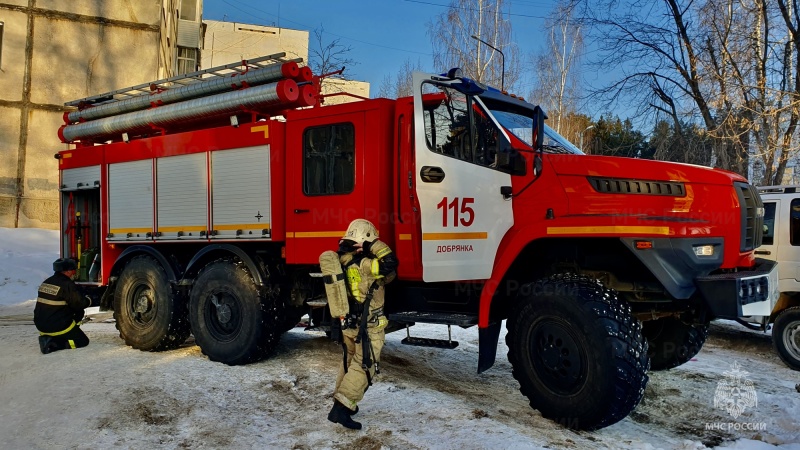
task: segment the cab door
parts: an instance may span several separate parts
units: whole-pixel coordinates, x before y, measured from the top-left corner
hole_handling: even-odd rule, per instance
[[[365,206],[364,163],[365,114],[361,111],[313,118],[288,121],[286,134],[287,160],[286,189],[287,194],[286,211],[286,262],[292,264],[317,264],[319,256],[323,251],[336,249],[350,222],[364,215]]]
[[[504,200],[500,187],[511,186],[511,175],[490,167],[490,162],[481,159],[486,154],[478,154],[478,142],[487,131],[488,113],[479,102],[453,88],[456,81],[444,80],[434,75],[414,73],[414,125],[415,187],[420,209],[423,278],[425,282],[488,279],[491,275],[499,244],[514,222],[512,200]],[[483,132],[479,132],[478,122],[484,123]]]
[[[768,259],[778,261],[779,287],[780,292],[795,292],[800,291],[800,197],[781,196],[773,199],[763,199],[765,212],[764,217],[765,230],[761,245],[755,252],[757,256]]]

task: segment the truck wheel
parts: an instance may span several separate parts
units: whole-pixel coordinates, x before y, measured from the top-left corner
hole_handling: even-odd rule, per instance
[[[114,295],[114,315],[116,326],[127,345],[137,349],[148,351],[159,351],[177,347],[185,341],[190,331],[186,302],[176,297],[170,288],[166,273],[157,261],[147,256],[137,256],[130,260],[122,271]]]
[[[643,333],[648,342],[648,352],[650,359],[650,370],[667,370],[681,365],[687,362],[699,352],[707,339],[709,329],[707,324],[688,324],[676,318],[669,317],[645,322],[643,326]]]
[[[191,291],[190,302],[190,319],[192,332],[203,353],[212,360],[230,365],[244,364],[258,360],[274,349],[279,337],[277,308],[273,299],[261,297],[252,276],[242,262],[226,259],[212,262],[200,272]]]
[[[800,370],[800,307],[792,307],[784,310],[776,316],[772,333],[774,346],[781,359],[791,368],[795,370]]]
[[[593,430],[611,425],[625,418],[641,400],[648,378],[647,344],[641,333],[641,324],[633,318],[629,306],[620,301],[615,291],[606,288],[596,281],[585,277],[563,273],[523,286],[523,294],[507,322],[506,342],[509,348],[508,358],[512,365],[514,378],[519,382],[521,392],[529,398],[531,406],[540,411],[542,415],[570,428],[582,430]]]

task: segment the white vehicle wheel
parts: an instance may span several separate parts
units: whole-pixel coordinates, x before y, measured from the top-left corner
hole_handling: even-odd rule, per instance
[[[800,370],[800,307],[794,307],[783,310],[775,319],[773,331],[773,342],[777,352],[783,361],[791,368],[795,370]]]

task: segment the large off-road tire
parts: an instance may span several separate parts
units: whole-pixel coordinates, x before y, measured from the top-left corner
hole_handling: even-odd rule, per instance
[[[151,351],[165,350],[177,347],[185,341],[189,335],[190,331],[186,300],[180,297],[171,289],[165,270],[156,260],[147,256],[137,256],[130,260],[124,268],[117,283],[114,294],[114,315],[116,326],[127,345],[140,350]]]
[[[258,287],[245,265],[238,260],[222,259],[210,263],[198,275],[191,292],[190,301],[190,319],[192,332],[203,353],[212,360],[230,365],[244,364],[259,360],[271,352],[277,344],[280,334],[280,314],[273,296],[260,296]]]
[[[784,310],[776,317],[772,331],[773,343],[778,354],[783,361],[791,368],[795,370],[800,370],[800,307],[792,307]]]
[[[650,370],[667,370],[681,365],[687,362],[699,352],[707,339],[709,331],[708,324],[688,324],[676,318],[669,317],[645,322],[643,326],[643,333],[648,342],[648,355],[650,359]]]
[[[529,398],[531,406],[540,411],[542,415],[570,428],[584,430],[604,428],[625,418],[641,400],[648,378],[647,344],[641,333],[641,325],[632,315],[628,305],[620,301],[615,291],[606,288],[593,279],[570,274],[554,276],[523,286],[518,303],[508,319],[506,342],[509,348],[508,357],[522,393]]]

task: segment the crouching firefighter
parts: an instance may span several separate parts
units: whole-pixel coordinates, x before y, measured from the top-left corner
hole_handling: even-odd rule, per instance
[[[338,252],[328,251],[319,256],[333,322],[331,339],[342,343],[343,359],[339,372],[334,393],[334,404],[328,415],[328,420],[351,429],[362,429],[361,423],[354,421],[351,416],[359,411],[357,405],[372,382],[374,375],[379,372],[380,354],[385,341],[384,332],[388,321],[383,312],[384,300],[384,285],[395,278],[398,261],[391,249],[378,238],[378,232],[372,223],[363,219],[356,219],[350,224],[344,237],[340,240]]]
[[[83,331],[78,326],[84,316],[84,309],[91,306],[91,299],[81,295],[76,284],[72,280],[77,268],[76,260],[72,259],[57,259],[53,264],[54,275],[46,279],[40,286],[38,290],[38,296],[34,311],[34,324],[40,333],[39,342],[42,353],[47,354],[58,350],[84,347],[89,344],[89,339]]]

